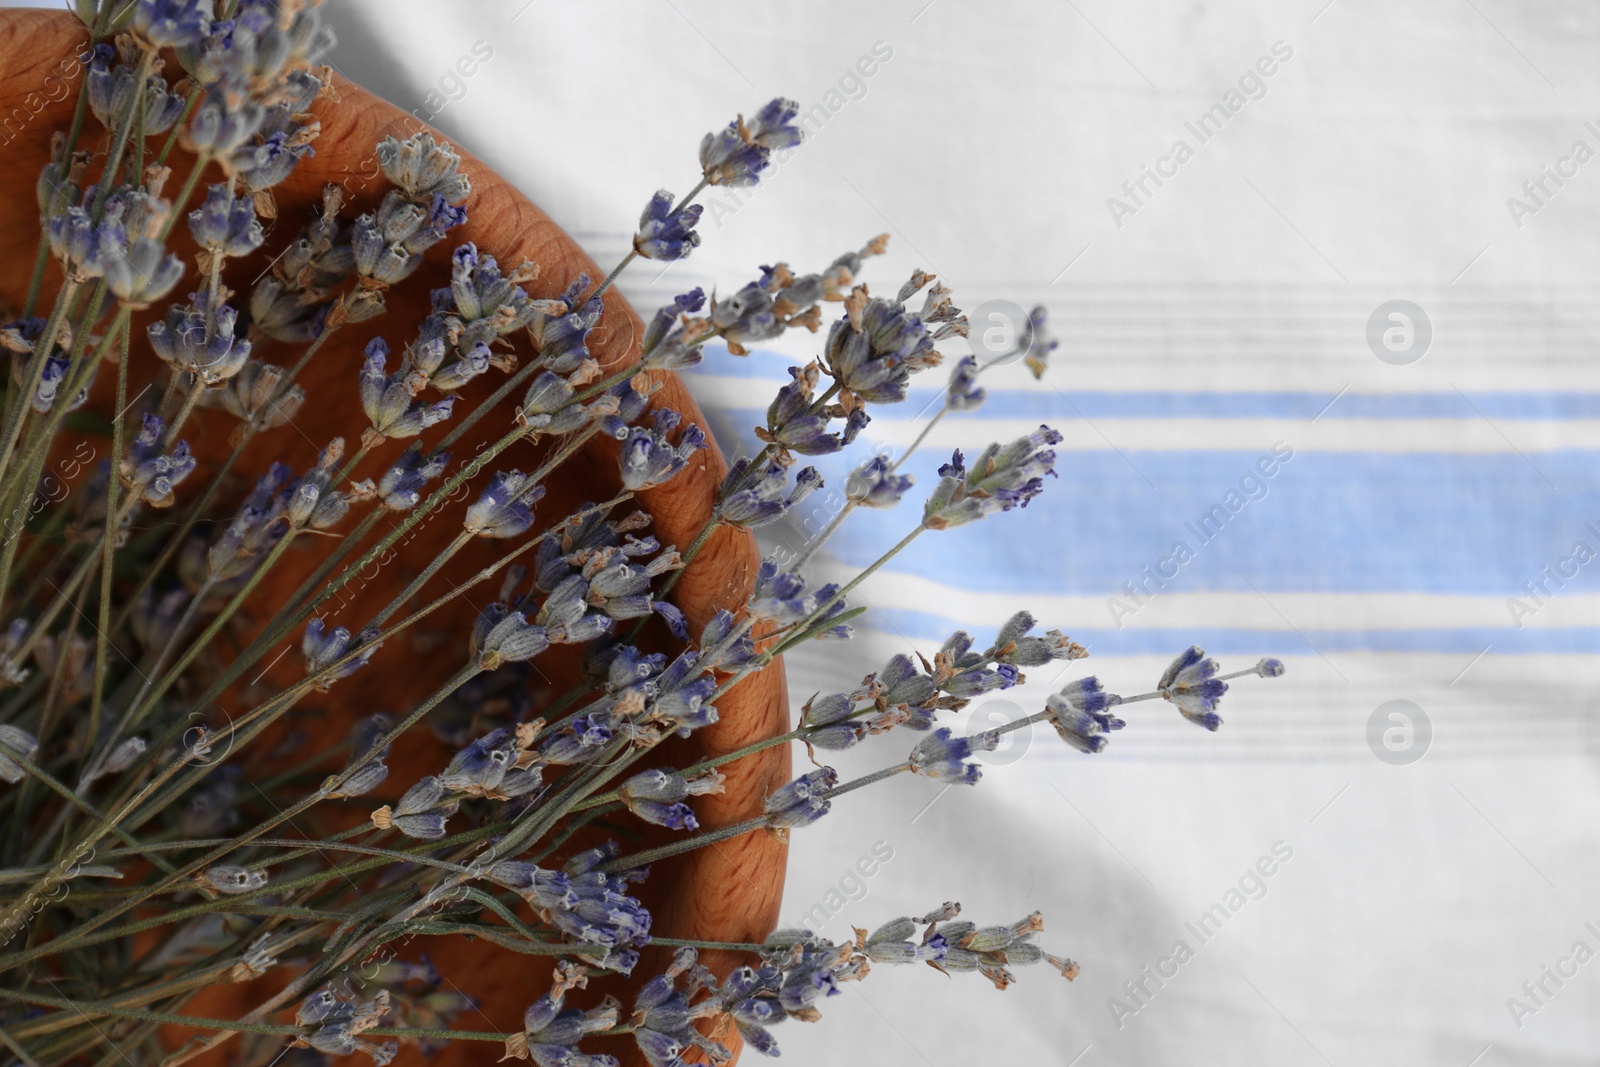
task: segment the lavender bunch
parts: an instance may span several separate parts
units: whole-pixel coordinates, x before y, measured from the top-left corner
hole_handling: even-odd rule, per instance
[[[326,40],[315,4],[244,0],[76,0],[94,44],[74,123],[57,137],[37,184],[41,237],[30,294],[0,339],[12,362],[0,425],[0,501],[11,515],[0,558],[0,1040],[21,1064],[184,1062],[232,1040],[239,1064],[318,1063],[357,1053],[385,1065],[405,1046],[488,1041],[543,1067],[616,1063],[595,1041],[620,1038],[654,1067],[677,1067],[689,1053],[727,1064],[739,1043],[774,1056],[779,1023],[816,1020],[825,999],[879,964],[979,973],[1004,990],[1017,968],[1042,962],[1071,980],[1079,965],[1038,946],[1042,917],[978,927],[952,904],[835,942],[798,929],[740,945],[660,937],[638,889],[654,862],[742,835],[811,826],[851,792],[904,773],[969,786],[982,777],[973,758],[1010,730],[1046,721],[1079,753],[1102,751],[1127,705],[1160,699],[1209,731],[1232,678],[1283,673],[1276,659],[1227,675],[1197,647],[1182,653],[1148,693],[1117,697],[1092,676],[1068,683],[1029,719],[978,734],[958,733],[959,713],[976,696],[1021,685],[1028,670],[1088,653],[1020,611],[984,646],[966,632],[805,703],[796,727],[720,756],[677,767],[661,746],[719,722],[718,703],[744,680],[802,642],[850,638],[854,590],[920,537],[1028,506],[1056,473],[1055,430],[952,454],[900,540],[847,582],[816,585],[803,568],[855,507],[895,508],[917,488],[899,456],[852,456],[844,509],[799,556],[766,560],[749,594],[694,626],[670,593],[720,528],[761,529],[786,518],[823,480],[799,459],[851,452],[880,406],[898,404],[968,328],[950,290],[925,271],[872,292],[865,264],[887,247],[881,236],[807,274],[777,262],[716,298],[694,289],[660,309],[609,376],[590,348],[606,291],[634,259],[674,260],[694,253],[704,188],[759,182],[772,154],[800,143],[796,104],[781,98],[704,136],[690,194],[655,193],[645,205],[629,254],[596,286],[585,276],[538,296],[540,268],[452,238],[474,207],[461,155],[426,133],[373,146],[386,183],[374,209],[351,219],[335,186],[308,219],[285,218],[274,191],[315,149],[329,79],[313,65]],[[654,372],[691,369],[713,341],[738,356],[796,329],[817,335],[815,359],[793,368],[755,431],[761,448],[732,462],[703,525],[684,547],[663,543],[643,500],[681,476],[709,440],[680,413],[653,402]],[[340,743],[316,746],[299,726],[333,686],[347,691],[437,610],[471,596],[478,621],[454,642],[455,672],[407,706],[371,709]],[[546,957],[554,984],[502,1030],[467,1029],[471,1000],[429,963],[395,954],[415,938],[470,939],[496,955]],[[813,755],[852,748],[882,734],[894,753],[877,772],[849,781],[822,765],[765,795],[758,816],[708,827],[696,800],[727,788],[721,767],[796,741]],[[360,432],[323,442],[304,469],[265,460],[308,399],[299,377],[335,335],[359,341],[364,355],[343,372]],[[340,595],[435,517],[459,531],[381,610],[352,614]],[[602,440],[615,442],[614,496],[550,515],[546,491]],[[419,322],[395,323],[389,295],[437,246],[451,250],[449,275]],[[633,974],[650,945],[678,949],[627,1003],[587,990],[591,978]],[[228,456],[203,465],[185,437],[201,408],[230,425]],[[455,752],[423,776],[397,774],[396,747],[429,732]],[[224,1020],[189,1011],[203,989],[248,982],[255,1006]],[[113,417],[98,437],[67,416],[93,396],[98,374],[115,374]],[[982,404],[976,362],[957,356],[939,417]],[[567,693],[536,696],[529,680],[556,657],[583,668]],[[1053,347],[1041,309],[1017,343],[1036,375]],[[469,428],[486,419],[501,433],[466,461],[450,456]],[[699,962],[701,949],[742,952],[746,964],[720,975]],[[633,821],[676,835],[667,845],[630,849]],[[295,592],[278,594],[291,550],[312,569]],[[195,160],[170,199],[168,158],[180,144]],[[261,682],[292,651],[304,675],[287,686]],[[170,1051],[157,1032],[175,1022],[202,1035]],[[486,542],[499,556],[474,570],[457,557]],[[197,247],[191,263],[172,251],[181,224]]]

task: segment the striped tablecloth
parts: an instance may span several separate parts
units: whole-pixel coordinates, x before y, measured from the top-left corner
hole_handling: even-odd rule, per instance
[[[1095,670],[1116,690],[1147,689],[1170,657],[1194,640],[1235,668],[1277,654],[1290,673],[1230,692],[1219,733],[1199,731],[1162,705],[1139,705],[1105,754],[1080,757],[1043,731],[994,754],[980,787],[949,796],[919,779],[852,796],[796,842],[785,915],[833,935],[957,898],[980,923],[1046,912],[1046,943],[1084,965],[1073,985],[1036,970],[1002,995],[975,976],[883,968],[824,1005],[824,1022],[777,1033],[789,1059],[828,1064],[1574,1064],[1600,1061],[1600,783],[1595,756],[1600,528],[1600,372],[1596,336],[1600,251],[1599,8],[1579,2],[1392,5],[1356,0],[1196,4],[929,0],[743,8],[703,0],[558,6],[543,0],[438,6],[338,0],[339,67],[473,146],[607,262],[626,248],[626,229],[656,187],[688,188],[699,134],[781,92],[805,105],[812,142],[749,196],[712,195],[697,256],[667,271],[634,270],[622,289],[645,310],[695,283],[730,290],[779,257],[806,271],[886,230],[893,246],[869,277],[884,292],[915,266],[940,272],[970,309],[994,298],[1046,306],[1062,345],[1043,384],[997,369],[983,410],[943,420],[909,467],[925,487],[941,455],[1048,423],[1063,432],[1057,482],[1027,510],[927,539],[863,587],[861,639],[792,657],[794,697],[844,687],[900,649],[930,650],[957,626],[985,638],[1018,606],[1075,635],[1094,655],[965,712],[983,726],[1032,710],[1061,678]],[[789,363],[815,354],[803,336],[742,359],[714,352],[694,380],[727,448],[739,447]],[[1398,299],[1422,309],[1432,338],[1417,362],[1382,360],[1367,339],[1374,312]],[[899,538],[907,516],[868,514],[843,533],[819,569],[844,575]],[[918,433],[943,381],[928,380],[866,436],[901,448]],[[899,759],[911,739],[893,737],[843,755],[847,775]]]

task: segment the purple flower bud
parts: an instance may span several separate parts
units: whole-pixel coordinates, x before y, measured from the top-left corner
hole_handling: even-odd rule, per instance
[[[212,6],[209,0],[138,0],[131,27],[135,32],[157,47],[187,48],[199,43],[211,29],[210,15]]]
[[[269,133],[257,144],[240,146],[228,163],[238,175],[246,190],[255,192],[272,188],[285,180],[301,160],[315,153],[311,144],[292,141],[292,134],[286,131]]]
[[[908,475],[897,475],[889,458],[882,455],[874,455],[855,468],[848,477],[846,488],[846,497],[859,506],[878,508],[891,508],[898,505],[906,492],[912,487],[913,479]]]
[[[924,522],[930,529],[945,529],[975,521],[996,512],[1024,506],[1043,489],[1042,475],[1054,475],[1055,453],[1044,446],[1059,443],[1060,434],[1042,425],[1039,430],[1004,446],[990,444],[968,468],[959,449],[954,453],[952,461],[939,469],[941,480],[924,507]]]
[[[183,276],[183,262],[175,255],[167,255],[161,242],[151,237],[137,237],[126,248],[116,243],[103,244],[101,249],[105,283],[124,307],[135,310],[148,307],[168,293]]]
[[[998,743],[998,735],[993,731],[967,737],[955,737],[948,727],[941,727],[930,734],[915,747],[908,758],[912,772],[950,783],[974,785],[981,777],[981,771],[976,763],[964,763],[976,751],[993,750]]]
[[[1124,721],[1108,713],[1107,709],[1122,704],[1122,697],[1105,692],[1098,678],[1090,677],[1074,681],[1046,700],[1052,723],[1063,740],[1081,752],[1094,753],[1101,751],[1109,741],[1107,734],[1125,727]]]
[[[685,315],[699,311],[706,300],[702,289],[696,288],[687,293],[676,297],[673,302],[659,309],[646,328],[641,347],[641,362],[648,369],[682,370],[699,364],[702,358],[701,345],[689,341],[689,330],[682,320]]]
[[[639,229],[633,240],[634,249],[644,258],[665,261],[671,261],[686,257],[700,242],[700,235],[693,230],[703,211],[703,206],[695,203],[674,211],[674,196],[666,190],[660,190],[651,199],[640,218]]]
[[[0,724],[0,780],[13,784],[21,782],[26,773],[23,766],[8,756],[14,756],[31,761],[39,747],[39,742],[34,736],[21,728],[8,724]]]
[[[158,357],[178,371],[197,375],[206,386],[217,387],[242,371],[251,353],[251,342],[234,336],[238,313],[228,304],[219,305],[213,314],[208,314],[208,297],[203,291],[190,294],[190,304],[169,306],[165,321],[151,323],[146,334]]]
[[[420,502],[422,491],[429,482],[439,477],[447,467],[450,458],[448,453],[441,453],[425,460],[420,445],[411,445],[394,463],[379,480],[376,491],[380,502],[387,510],[398,512],[411,510]]]
[[[788,468],[776,463],[770,464],[758,474],[750,477],[750,459],[741,457],[733,466],[722,484],[717,512],[720,520],[726,524],[750,527],[761,526],[776,520],[822,485],[822,479],[814,467],[805,467],[795,478],[793,489],[789,487]]]
[[[480,627],[486,621],[490,623],[480,636],[475,630],[470,654],[476,658],[483,669],[491,670],[503,663],[525,661],[538,655],[549,647],[550,641],[543,627],[528,622],[521,611],[508,612],[500,611],[480,615]]]
[[[321,617],[310,620],[307,624],[301,645],[308,676],[319,674],[346,656],[351,649],[352,635],[348,629],[341,626],[329,630]],[[349,676],[365,665],[381,646],[382,642],[377,640],[377,631],[368,629],[357,635],[354,647],[360,650],[358,654],[334,670],[332,674],[317,682],[317,689],[324,691],[335,681]]]
[[[635,491],[663,484],[685,469],[692,454],[706,446],[706,440],[700,428],[691,424],[683,430],[678,446],[671,444],[666,437],[671,428],[669,420],[664,430],[658,419],[658,429],[650,430],[635,427],[628,430],[621,449],[620,462],[622,482],[625,488]]]
[[[1216,679],[1217,665],[1214,660],[1207,658],[1200,646],[1191,646],[1171,663],[1161,677],[1156,687],[1165,699],[1173,703],[1185,718],[1211,731],[1216,731],[1223,721],[1214,709],[1228,688],[1228,684]]]
[[[534,516],[532,507],[544,494],[543,486],[532,485],[529,477],[521,472],[513,470],[494,474],[489,485],[467,512],[465,530],[475,535],[496,538],[505,538],[519,535],[531,527]]]
[[[435,141],[429,133],[421,132],[402,141],[392,137],[386,138],[377,148],[378,163],[386,178],[413,200],[426,201],[440,195],[450,204],[460,204],[470,192],[471,186],[466,177],[458,173],[461,159],[449,144]]]
[[[1017,341],[1018,348],[1024,352],[1024,362],[1035,378],[1040,379],[1048,366],[1049,355],[1058,347],[1059,342],[1047,332],[1047,313],[1043,304],[1032,308],[1025,327]]]
[[[1274,658],[1262,658],[1252,669],[1260,677],[1279,677],[1285,673],[1285,667],[1281,660]]]
[[[969,355],[960,360],[952,372],[946,394],[946,403],[950,410],[961,412],[973,410],[981,406],[987,397],[986,390],[976,384],[979,367],[975,357]]]
[[[830,810],[831,804],[825,794],[839,783],[837,773],[833,768],[825,767],[795,779],[767,797],[763,805],[769,825],[776,828],[807,826],[815,822]]]
[[[208,93],[194,111],[183,137],[185,145],[193,151],[207,151],[213,158],[229,159],[258,132],[266,116],[266,110],[262,105],[253,101],[245,101],[237,107],[229,107],[224,94]]]

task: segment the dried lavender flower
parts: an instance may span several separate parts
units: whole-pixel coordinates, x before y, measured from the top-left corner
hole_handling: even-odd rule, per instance
[[[466,176],[459,173],[461,158],[448,143],[436,142],[429,133],[421,132],[403,141],[390,137],[379,143],[377,150],[378,162],[386,178],[413,200],[430,200],[436,196],[441,197],[449,204],[459,204],[470,194],[471,185]]]
[[[716,515],[719,521],[730,525],[756,527],[772,522],[781,517],[822,485],[822,480],[815,468],[806,467],[796,475],[791,487],[787,468],[778,463],[770,463],[758,473],[751,474],[751,459],[742,458],[733,464],[722,484]]]
[[[1076,680],[1048,698],[1046,706],[1053,726],[1064,741],[1085,754],[1100,752],[1108,742],[1108,734],[1125,726],[1124,721],[1110,714],[1107,709],[1122,704],[1122,696],[1105,692],[1099,678],[1090,677]]]
[[[1177,657],[1168,667],[1155,686],[1164,698],[1173,703],[1185,718],[1211,731],[1217,730],[1223,721],[1214,709],[1228,689],[1228,684],[1215,678],[1218,669],[1215,661],[1209,658],[1199,646],[1191,646]]]
[[[10,724],[0,724],[0,780],[14,784],[21,781],[26,773],[21,765],[10,757],[15,756],[31,760],[39,748],[39,742],[34,736],[21,728]]]
[[[767,169],[772,151],[797,145],[802,137],[800,129],[791,122],[799,111],[798,103],[778,97],[767,104],[747,124],[742,115],[723,130],[705,135],[700,148],[700,159],[705,181],[713,185],[749,186],[756,183],[761,172]]]
[[[969,470],[959,449],[955,451],[950,462],[939,468],[940,482],[925,505],[924,524],[933,529],[945,529],[975,521],[993,513],[1024,506],[1043,489],[1042,475],[1056,476],[1052,465],[1056,454],[1043,446],[1060,443],[1060,434],[1042,425],[1039,430],[1004,447],[993,443],[982,452]]]
[[[209,186],[206,200],[188,215],[189,228],[196,242],[211,255],[234,258],[249,255],[264,242],[264,231],[251,200],[236,197],[231,186],[225,182]]]

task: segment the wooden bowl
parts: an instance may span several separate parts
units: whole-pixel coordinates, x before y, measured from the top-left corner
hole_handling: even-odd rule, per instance
[[[557,296],[581,272],[596,280],[604,274],[539,208],[467,151],[459,150],[472,185],[468,222],[430,252],[424,268],[390,293],[385,315],[338,331],[300,377],[309,398],[292,423],[259,436],[236,474],[240,490],[276,458],[304,470],[331,439],[342,435],[354,448],[365,425],[356,390],[362,348],[373,336],[384,336],[395,351],[410,339],[428,309],[427,290],[448,282],[451,249],[469,240],[509,269],[529,259],[542,271],[528,287],[535,297]],[[82,25],[62,11],[0,11],[0,117],[9,166],[0,175],[0,242],[13,253],[0,259],[0,303],[21,307],[41,228],[33,185],[48,156],[51,134],[69,123],[83,71],[74,58],[89,39]],[[656,935],[733,942],[761,941],[777,922],[786,848],[774,835],[754,833],[659,863],[638,891],[652,913]],[[278,216],[261,251],[228,272],[238,306],[247,302],[251,280],[294,238],[330,181],[346,187],[348,218],[376,204],[385,186],[373,153],[379,139],[427,128],[408,113],[339,77],[313,108],[323,127],[314,152],[275,193]],[[477,607],[495,595],[489,585],[384,646],[368,667],[312,702],[293,724],[311,733],[296,759],[311,760],[343,743],[352,721],[373,711],[407,712],[465,661],[467,637]],[[551,962],[456,939],[429,939],[428,953],[448,984],[479,1001],[456,1025],[471,1029],[517,1031],[523,1010],[547,985]],[[723,753],[789,729],[782,665],[776,662],[719,700],[720,720],[663,754],[674,766]],[[724,527],[680,579],[672,595],[696,633],[718,608],[737,608],[747,594],[759,557],[753,537]],[[672,483],[639,496],[661,543],[687,546],[709,514],[726,459],[711,447]],[[456,534],[463,504],[442,509],[333,614],[353,629],[400,591]],[[787,745],[728,766],[726,793],[697,799],[700,824],[713,829],[758,814],[763,797],[789,778]],[[419,729],[396,747],[387,788],[371,799],[325,805],[333,822],[318,822],[316,808],[298,828],[310,833],[329,825],[346,825],[446,763],[452,751]],[[617,484],[614,441],[588,448],[557,472],[539,512],[556,520],[582,502],[609,499]],[[238,649],[333,545],[331,539],[303,536],[259,589],[230,647]],[[589,345],[608,374],[636,359],[639,316],[613,290]],[[282,985],[283,975],[207,991],[182,1009],[194,1015],[237,1017]],[[202,408],[183,431],[204,463],[214,463],[231,448],[232,417]],[[565,689],[577,666],[554,648],[537,661],[536,700]],[[162,367],[145,342],[143,327],[160,307],[134,320],[130,396]],[[508,431],[513,407],[506,404],[457,444],[453,454],[463,458]],[[660,373],[655,401],[707,426],[683,380]],[[457,1042],[431,1062],[445,1064],[486,1063],[500,1056],[496,1046]],[[445,572],[465,576],[506,551],[506,544],[478,542]],[[272,666],[267,684],[285,685],[302,677],[297,651]],[[543,449],[523,443],[504,455],[502,466],[532,469]],[[493,370],[465,391],[458,417],[503,379]],[[367,461],[356,477],[377,476],[403,445],[392,441]],[[91,403],[109,415],[114,374],[101,371]],[[256,351],[271,363],[291,364],[297,353],[266,341]],[[166,195],[180,188],[192,161],[177,151]],[[102,145],[106,132],[89,115],[81,148]],[[636,975],[658,972],[668,953],[648,949]],[[706,953],[706,962],[721,972],[747,960],[726,953]],[[53,261],[47,273],[44,308],[61,280]],[[203,468],[180,493],[180,506],[205,483]],[[196,281],[192,258],[189,273],[166,302],[177,301]],[[174,250],[191,254],[186,226],[179,225]],[[437,581],[424,592],[430,597],[447,588]],[[632,1058],[631,1043],[609,1050]],[[194,1036],[172,1027],[175,1041]]]

